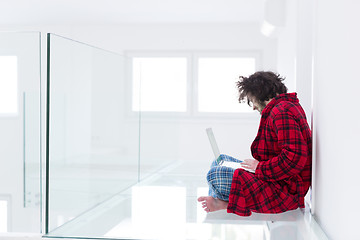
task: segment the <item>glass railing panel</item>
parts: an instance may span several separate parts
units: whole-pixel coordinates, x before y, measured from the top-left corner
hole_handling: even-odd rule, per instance
[[[4,32],[0,34],[0,132],[1,130],[0,143],[1,147],[0,154],[0,204],[0,232],[28,232],[39,233],[41,230],[41,171],[41,142],[40,119],[41,114],[40,99],[40,74],[41,70],[40,65],[41,53],[40,48],[41,36],[39,32]]]
[[[32,207],[39,208],[42,200],[40,188],[41,171],[42,166],[40,163],[41,156],[40,141],[40,133],[41,135],[40,126],[40,93],[39,88],[38,90],[28,91],[23,92],[23,140],[24,138],[23,144],[24,148],[23,152],[24,166],[24,207]]]
[[[139,121],[139,114],[129,114],[126,102],[126,85],[125,60],[123,56],[49,33],[48,38],[48,124],[48,165],[49,177],[48,181],[47,212],[48,231],[50,232],[56,228],[85,213],[92,208],[132,185],[138,181]]]
[[[181,56],[179,57],[134,57],[130,58],[132,90],[132,103],[131,107],[134,112],[141,111],[141,131],[140,138],[141,142],[140,149],[140,179],[142,180],[175,162],[179,159],[179,153],[181,149],[179,146],[179,138],[184,130],[184,124],[182,120],[187,116],[187,91],[188,63],[186,57]]]
[[[160,171],[170,168],[179,163],[180,158],[179,156],[181,151],[186,151],[180,144],[180,138],[183,132],[187,130],[185,126],[175,116],[169,121],[167,118],[153,121],[155,118],[146,116],[146,114],[142,114],[141,121],[141,133],[140,162],[140,180],[143,180]]]

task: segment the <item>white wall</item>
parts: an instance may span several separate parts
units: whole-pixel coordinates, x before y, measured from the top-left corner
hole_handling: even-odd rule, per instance
[[[297,19],[295,27],[297,31],[296,46],[296,60],[295,64],[296,78],[296,91],[298,92],[298,96],[305,111],[309,124],[311,123],[312,101],[312,85],[313,65],[312,61],[313,55],[313,23],[314,19],[313,2],[312,0],[299,0],[296,7],[297,11],[294,13],[297,15]]]
[[[313,16],[311,1],[307,0],[300,0],[298,1],[286,1],[286,18],[285,25],[278,27],[276,36],[278,39],[278,58],[277,71],[282,75],[286,77],[286,84],[289,92],[297,92],[300,102],[306,113],[309,125],[311,122],[311,105],[312,83],[312,28]]]
[[[359,239],[358,227],[360,212],[358,205],[360,197],[359,184],[359,177],[360,159],[358,154],[360,129],[358,107],[360,83],[359,78],[360,32],[358,26],[360,5],[360,1],[350,0],[339,1],[317,0],[315,30],[315,62],[314,67],[315,73],[314,78],[315,82],[314,101],[314,121],[316,140],[316,174],[315,217],[331,239]]]
[[[276,71],[282,76],[286,77],[286,85],[288,88],[288,92],[294,92],[297,90],[296,81],[296,63],[297,51],[296,47],[297,41],[297,18],[298,18],[296,1],[286,1],[286,6],[285,21],[283,26],[277,26],[274,37],[278,38],[277,58],[278,56],[277,62],[278,62]]]

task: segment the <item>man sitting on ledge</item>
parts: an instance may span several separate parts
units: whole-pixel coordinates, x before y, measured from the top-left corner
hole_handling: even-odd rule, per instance
[[[211,212],[227,208],[227,213],[233,213],[243,216],[250,216],[251,212],[264,213],[278,213],[304,207],[304,198],[311,184],[312,145],[311,134],[304,111],[299,102],[296,93],[287,93],[287,87],[281,82],[285,79],[272,72],[265,72],[261,71],[253,74],[248,77],[241,76],[237,84],[239,95],[239,102],[246,100],[249,105],[260,112],[261,118],[257,135],[251,146],[251,152],[254,159],[246,159],[242,162],[227,155],[221,155],[222,160],[240,162],[243,168],[235,169],[219,165],[215,159],[207,176],[209,187],[209,196],[203,196],[198,198],[206,212]]]

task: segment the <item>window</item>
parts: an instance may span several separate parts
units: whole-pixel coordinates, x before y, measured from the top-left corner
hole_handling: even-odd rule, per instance
[[[239,76],[247,76],[255,72],[258,67],[259,53],[254,53],[248,54],[232,52],[224,53],[204,53],[188,52],[176,53],[173,54],[169,53],[161,53],[150,55],[147,53],[137,53],[131,58],[132,88],[132,111],[153,112],[159,113],[170,112],[176,112],[183,114],[197,116],[211,114],[225,115],[232,114],[253,112],[252,108],[245,103],[240,104],[238,101],[238,92],[236,86]]]
[[[239,104],[237,100],[238,99],[236,85],[235,83],[239,80],[239,76],[245,75],[246,76],[255,72],[255,58],[241,58],[230,57],[226,58],[198,58],[198,112],[252,112],[251,108],[245,104]]]
[[[0,115],[12,115],[18,113],[18,103],[17,96],[18,92],[17,65],[17,56],[0,56]]]
[[[180,58],[160,57],[158,58],[133,58],[133,90],[132,107],[133,111],[140,111],[165,112],[185,112],[187,104],[187,58]]]
[[[2,199],[0,199],[0,232],[8,232],[8,200]]]

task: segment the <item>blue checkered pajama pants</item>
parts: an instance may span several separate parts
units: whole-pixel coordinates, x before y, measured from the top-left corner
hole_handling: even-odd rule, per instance
[[[242,162],[241,161],[230,156],[223,154],[221,154],[219,158],[214,160],[211,165],[210,169],[207,175],[207,180],[209,187],[209,196],[220,199],[225,201],[229,201],[229,198],[232,180],[235,169],[228,167],[219,165],[224,161],[238,162]]]

